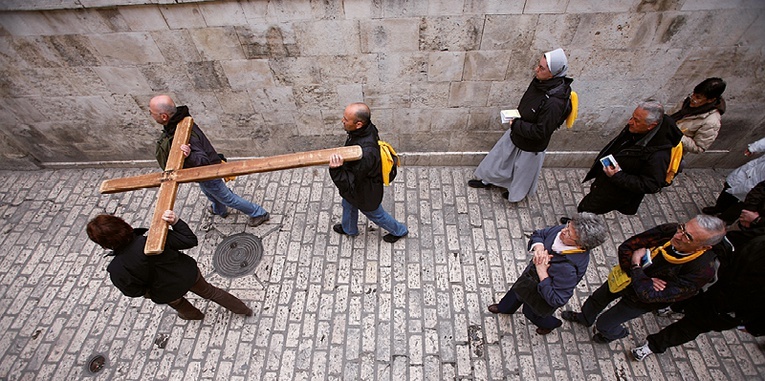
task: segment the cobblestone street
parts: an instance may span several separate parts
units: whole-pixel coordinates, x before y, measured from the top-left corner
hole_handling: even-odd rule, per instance
[[[102,212],[117,214],[136,227],[148,227],[156,197],[156,188],[102,196],[97,191],[102,180],[147,173],[152,169],[80,169],[0,172],[0,380],[613,380],[765,380],[765,341],[736,330],[702,335],[697,340],[641,362],[632,361],[628,350],[673,320],[649,313],[629,323],[630,336],[607,345],[593,343],[590,330],[567,322],[545,337],[519,312],[511,316],[493,315],[485,308],[501,298],[529,261],[525,232],[555,224],[559,217],[572,214],[590,185],[580,183],[586,170],[544,168],[536,196],[513,205],[500,197],[500,189],[471,189],[465,183],[472,177],[473,167],[402,167],[392,186],[387,188],[383,207],[409,227],[410,235],[392,245],[383,241],[381,230],[360,216],[360,235],[354,238],[333,233],[332,225],[340,221],[341,200],[324,166],[238,177],[230,186],[235,192],[264,206],[271,214],[271,221],[255,228],[247,227],[247,216],[233,210],[227,219],[209,216],[207,200],[195,184],[181,184],[175,209],[199,237],[199,246],[185,252],[197,260],[207,280],[241,298],[256,312],[251,318],[235,315],[190,293],[186,296],[207,315],[201,322],[180,320],[173,309],[142,298],[128,299],[108,280],[106,251],[88,240],[84,229],[89,219]],[[664,222],[684,221],[715,201],[727,171],[689,169],[660,194],[647,196],[636,217],[608,212],[609,241],[593,251],[590,267],[565,309],[578,309],[590,293],[602,284],[616,260],[616,247],[627,237]],[[263,239],[264,255],[254,274],[230,279],[214,272],[213,253],[224,238],[245,231]],[[102,369],[93,375],[87,369],[88,360],[99,354],[106,358]]]

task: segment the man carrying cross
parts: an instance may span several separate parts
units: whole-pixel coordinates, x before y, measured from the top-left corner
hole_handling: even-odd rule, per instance
[[[197,182],[202,191],[212,203],[210,210],[212,214],[227,218],[229,207],[242,211],[249,216],[248,225],[252,227],[259,226],[270,219],[270,214],[259,205],[243,199],[231,191],[220,178]],[[177,125],[186,117],[191,116],[187,106],[177,106],[169,95],[160,95],[151,99],[149,105],[150,114],[155,121],[164,126],[162,135],[157,143],[156,156],[159,165],[164,169],[168,158],[172,141]],[[188,144],[181,145],[180,148],[185,158],[184,163],[184,168],[197,167],[221,163],[221,159],[212,145],[200,128],[194,123]]]

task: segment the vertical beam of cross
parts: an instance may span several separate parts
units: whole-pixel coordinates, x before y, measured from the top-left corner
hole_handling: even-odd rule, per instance
[[[180,148],[181,145],[188,144],[190,137],[193,124],[193,119],[190,117],[186,117],[177,125],[172,144],[164,172],[163,172],[156,205],[149,229],[146,244],[144,250],[145,254],[158,254],[163,252],[168,232],[168,223],[161,219],[164,211],[173,209],[178,188],[179,183],[175,180],[175,172],[183,168],[185,158]]]

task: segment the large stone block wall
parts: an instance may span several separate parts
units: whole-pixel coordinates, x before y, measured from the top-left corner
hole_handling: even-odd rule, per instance
[[[705,77],[718,76],[727,80],[728,111],[723,117],[723,129],[711,152],[691,158],[690,165],[728,167],[741,165],[746,142],[765,136],[765,92],[765,2],[756,0],[552,0],[548,1],[462,0],[297,0],[209,1],[117,0],[5,0],[0,3],[0,168],[30,168],[75,165],[152,165],[154,142],[160,128],[149,116],[147,105],[152,95],[167,93],[186,106],[219,150],[231,157],[265,156],[342,145],[345,136],[340,124],[342,110],[349,102],[364,101],[372,107],[373,120],[409,164],[475,164],[506,130],[499,120],[499,109],[514,108],[532,77],[532,67],[544,51],[563,46],[569,56],[570,74],[581,100],[579,118],[574,127],[555,132],[546,161],[547,166],[588,166],[592,157],[625,124],[637,102],[652,97],[672,108]]]

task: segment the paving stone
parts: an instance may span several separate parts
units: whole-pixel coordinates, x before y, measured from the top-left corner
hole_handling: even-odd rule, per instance
[[[477,380],[684,379],[759,379],[765,372],[765,356],[757,339],[735,330],[701,335],[697,340],[639,363],[630,360],[626,351],[646,335],[672,322],[649,314],[630,322],[632,337],[604,346],[591,343],[587,328],[565,325],[549,335],[539,336],[523,315],[499,316],[486,312],[486,306],[499,300],[529,261],[524,233],[554,222],[560,215],[572,213],[588,186],[578,183],[584,171],[544,168],[538,194],[511,207],[494,192],[470,189],[464,185],[474,168],[405,167],[400,174],[403,180],[386,189],[385,207],[410,226],[410,236],[392,245],[382,242],[380,229],[361,217],[358,237],[339,236],[330,227],[340,216],[339,198],[328,176],[308,168],[239,178],[233,189],[268,206],[276,234],[266,233],[264,259],[253,275],[230,280],[210,272],[213,249],[228,235],[245,230],[244,219],[214,220],[209,231],[196,230],[204,224],[206,201],[193,186],[182,188],[176,207],[201,237],[200,247],[186,251],[198,261],[211,282],[241,297],[255,310],[255,316],[244,319],[194,295],[189,299],[207,314],[202,322],[184,322],[170,309],[143,299],[125,298],[107,279],[105,251],[88,241],[82,228],[89,218],[104,211],[116,212],[135,224],[146,224],[157,193],[153,189],[103,197],[90,190],[102,179],[148,172],[130,169],[48,170],[33,172],[2,171],[3,186],[0,196],[0,245],[8,249],[0,257],[0,379],[79,379],[84,373],[84,360],[93,353],[105,353],[108,362],[99,377],[123,379],[259,379],[288,380],[393,379],[434,380],[464,378]],[[602,281],[615,260],[616,246],[627,237],[668,220],[689,218],[714,200],[725,174],[711,170],[687,170],[674,186],[647,197],[637,216],[605,215],[611,229],[609,241],[592,253],[592,264],[569,304],[576,309]],[[164,348],[155,343],[165,336]],[[559,212],[561,203],[569,213]]]

